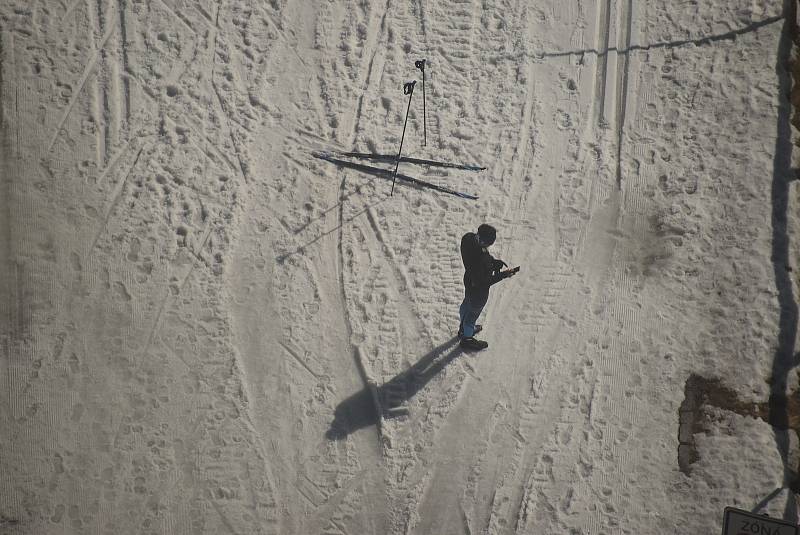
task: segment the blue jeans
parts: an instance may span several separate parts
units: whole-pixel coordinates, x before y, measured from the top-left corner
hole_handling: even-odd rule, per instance
[[[468,338],[474,336],[475,324],[483,309],[488,298],[488,292],[482,293],[465,292],[465,297],[459,309],[460,315],[460,328],[463,338]]]

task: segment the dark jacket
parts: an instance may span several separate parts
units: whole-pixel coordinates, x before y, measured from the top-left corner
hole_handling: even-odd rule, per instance
[[[461,251],[462,259],[465,269],[464,282],[467,292],[488,293],[489,287],[504,278],[500,271],[502,263],[491,256],[485,247],[481,246],[476,233],[470,232],[461,237]]]

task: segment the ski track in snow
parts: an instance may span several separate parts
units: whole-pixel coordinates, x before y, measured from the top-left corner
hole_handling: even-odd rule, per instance
[[[15,534],[83,533],[558,534],[718,532],[725,504],[749,509],[762,501],[771,516],[796,516],[794,495],[780,487],[797,454],[795,437],[785,446],[759,411],[769,400],[773,359],[795,347],[787,304],[797,280],[775,275],[774,235],[788,240],[787,273],[794,273],[797,187],[784,187],[781,122],[787,109],[776,72],[784,13],[776,2],[704,0],[677,8],[667,0],[356,2],[126,0],[10,1],[0,7],[0,109],[2,172],[0,192],[0,325],[2,402],[0,532]],[[494,254],[523,270],[494,288],[482,320],[489,350],[464,354],[454,339],[463,292],[459,238],[485,220],[499,228]],[[413,61],[426,58],[427,146],[422,147],[422,91],[412,97],[400,172],[480,198],[475,201],[397,184],[377,176],[315,158],[317,152],[395,155],[407,109],[402,84],[421,76]],[[415,164],[422,160],[478,164],[483,172]],[[688,391],[718,380],[737,398]],[[771,206],[786,202],[786,222]]]

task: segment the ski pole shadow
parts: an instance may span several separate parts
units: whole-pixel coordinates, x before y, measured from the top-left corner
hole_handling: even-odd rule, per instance
[[[374,393],[369,386],[352,395],[340,403],[334,411],[334,418],[325,436],[330,440],[340,440],[363,428],[378,424],[381,418],[394,418],[393,411],[403,406],[423,388],[453,360],[463,352],[458,342],[459,337],[455,336],[427,353],[408,369],[395,376],[381,385],[374,388]]]
[[[282,264],[289,258],[298,254],[304,254],[308,248],[323,238],[337,231],[344,225],[352,222],[372,208],[382,203],[388,199],[389,195],[384,195],[378,200],[373,202],[357,213],[330,229],[321,233],[309,241],[276,257],[277,262]],[[319,155],[315,153],[315,157],[343,167],[348,167],[392,181],[392,171],[380,168],[367,166]],[[359,184],[350,192],[333,205],[327,208],[318,216],[309,220],[291,232],[297,236],[313,224],[326,218],[342,206],[342,202],[354,195],[361,194],[363,185]]]
[[[767,506],[767,505],[783,491],[785,487],[778,487],[771,492],[752,508],[751,511],[753,513],[757,513]]]
[[[275,259],[282,264],[289,258],[295,255],[305,253],[307,249],[323,238],[337,231],[344,225],[351,223],[366,212],[384,202],[389,197],[387,196],[370,204],[360,211],[332,228],[323,232],[314,238],[292,250],[279,255]],[[326,217],[332,211],[341,206],[341,201],[325,211],[321,216],[314,220],[310,221],[295,231],[295,235],[301,232],[311,224]]]

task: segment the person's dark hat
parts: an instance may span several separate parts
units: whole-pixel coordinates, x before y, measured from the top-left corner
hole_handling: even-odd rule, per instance
[[[496,236],[496,229],[490,225],[486,224],[481,224],[478,228],[478,235],[482,243],[486,245],[491,245],[495,242]]]

